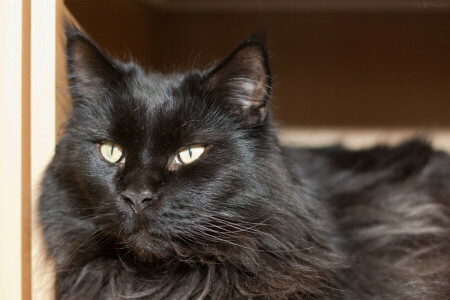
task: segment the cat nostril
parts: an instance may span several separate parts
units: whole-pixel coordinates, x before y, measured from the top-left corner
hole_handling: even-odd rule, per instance
[[[136,206],[136,203],[129,198],[127,197],[122,197],[122,198],[127,205],[129,205],[130,208],[136,213],[137,213],[139,209],[138,208],[140,207]]]
[[[129,198],[125,197],[123,197],[123,200],[129,204],[133,206],[134,206],[134,202]]]
[[[153,201],[155,199],[153,198],[146,198],[142,200],[142,203],[147,203],[147,204]]]

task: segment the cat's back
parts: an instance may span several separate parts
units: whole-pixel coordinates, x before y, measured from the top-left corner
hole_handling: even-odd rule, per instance
[[[428,143],[420,140],[411,140],[394,147],[383,146],[357,151],[351,151],[339,146],[316,149],[285,148],[285,153],[293,166],[293,171],[299,178],[313,183],[317,192],[330,209],[340,234],[339,245],[348,254],[351,270],[348,280],[349,287],[357,293],[356,298],[364,297],[374,299],[450,299],[450,156],[444,152],[433,150]]]

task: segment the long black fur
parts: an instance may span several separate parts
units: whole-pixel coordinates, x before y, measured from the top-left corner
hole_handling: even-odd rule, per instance
[[[106,57],[89,38],[72,27],[67,27],[67,59],[74,107],[52,161],[45,174],[39,205],[39,215],[49,256],[56,262],[56,299],[448,299],[450,294],[450,160],[447,154],[433,150],[427,143],[415,139],[395,147],[379,146],[369,150],[352,151],[339,147],[316,149],[287,148],[279,145],[268,108],[271,79],[263,35],[256,35],[243,42],[231,55],[215,68],[208,71],[191,70],[182,74],[148,74],[133,63],[124,64]],[[126,204],[120,192],[129,187],[152,189],[156,201],[136,215]],[[208,145],[207,150],[198,161],[174,170],[168,167],[172,156],[182,147],[191,144]],[[125,164],[111,164],[102,160],[97,146],[106,140],[122,145],[126,156]]]

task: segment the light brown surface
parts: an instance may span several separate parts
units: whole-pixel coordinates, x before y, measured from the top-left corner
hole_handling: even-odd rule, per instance
[[[31,287],[32,281],[32,276],[31,237],[31,195],[32,191],[31,184],[31,103],[31,49],[30,45],[31,41],[31,3],[27,0],[22,0],[22,114],[21,118],[22,122],[22,162],[21,177],[22,175],[21,188],[22,200],[21,204],[22,220],[21,225],[22,249],[22,299],[27,300],[31,299],[32,293]]]
[[[437,149],[450,152],[450,130],[446,129],[424,130],[416,128],[390,129],[386,128],[382,129],[378,128],[367,129],[349,128],[310,128],[287,127],[279,129],[279,137],[281,142],[286,145],[308,147],[317,147],[326,146],[334,144],[340,144],[352,149],[358,149],[370,147],[380,143],[391,145],[397,144],[405,140],[417,137],[423,138],[430,142]]]

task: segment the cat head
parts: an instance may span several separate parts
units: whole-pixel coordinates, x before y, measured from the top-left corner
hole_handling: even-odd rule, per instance
[[[270,218],[270,206],[275,212],[277,203],[270,203],[270,195],[284,178],[276,175],[281,163],[278,145],[272,128],[268,106],[271,82],[267,53],[263,34],[256,34],[243,41],[224,61],[207,71],[191,70],[185,73],[163,75],[145,71],[134,63],[123,63],[109,58],[83,33],[71,27],[67,31],[67,59],[73,110],[66,126],[66,131],[57,148],[56,159],[64,164],[64,173],[82,195],[79,205],[87,209],[101,232],[117,239],[141,257],[171,257],[175,255],[192,255],[192,250],[201,253],[219,253],[221,247],[231,247],[235,244],[253,243],[255,239],[248,238],[258,230],[252,228]]]

